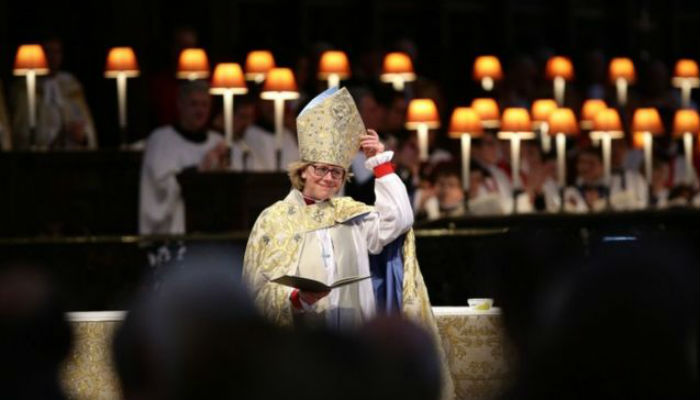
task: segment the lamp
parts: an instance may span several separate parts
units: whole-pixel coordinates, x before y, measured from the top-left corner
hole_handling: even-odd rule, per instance
[[[419,157],[421,161],[427,161],[429,156],[428,145],[428,129],[437,129],[440,125],[439,114],[438,116],[437,107],[432,99],[413,99],[409,104],[407,112],[407,117],[406,128],[417,131],[419,150]]]
[[[581,129],[585,130],[589,130],[593,129],[593,122],[595,117],[598,112],[607,108],[607,106],[604,100],[596,99],[589,99],[584,102],[582,107],[581,114],[581,118],[580,125]]]
[[[557,109],[557,102],[551,99],[540,99],[534,101],[531,108],[531,112],[533,121],[533,129],[539,133],[542,148],[545,153],[549,153],[551,146],[550,136],[548,134],[548,118],[553,111]]]
[[[36,76],[49,74],[49,69],[45,54],[41,45],[35,44],[26,44],[20,46],[16,54],[13,72],[15,76],[26,76],[26,81],[29,117],[30,138],[29,139],[30,145],[34,144],[36,128]]]
[[[610,80],[616,85],[617,93],[617,101],[620,106],[625,106],[627,102],[627,89],[629,84],[635,82],[636,76],[634,65],[631,59],[627,58],[613,58],[610,63],[609,70]]]
[[[691,89],[700,87],[700,72],[697,64],[694,60],[688,59],[681,59],[676,62],[674,72],[674,76],[672,79],[672,84],[681,89],[682,99],[682,107],[686,108],[690,106]]]
[[[574,71],[572,63],[568,57],[558,56],[554,56],[547,61],[546,68],[546,74],[547,78],[553,80],[553,89],[556,102],[558,106],[563,106],[565,97],[565,87],[566,81],[572,80],[574,76]]]
[[[656,108],[639,108],[633,113],[632,130],[634,137],[640,137],[643,144],[645,164],[645,176],[649,185],[651,185],[652,173],[653,141],[653,137],[662,134],[664,129],[660,116]]]
[[[574,112],[568,108],[558,108],[551,113],[548,118],[549,134],[555,137],[557,152],[557,176],[560,193],[562,210],[564,205],[563,191],[566,185],[566,137],[577,135],[579,130]]]
[[[208,59],[205,51],[200,48],[188,48],[183,50],[182,50],[179,56],[178,67],[176,75],[178,79],[186,79],[190,80],[205,79],[210,75]]]
[[[274,101],[276,148],[277,166],[278,170],[282,170],[283,119],[284,115],[284,101],[289,100],[297,99],[299,95],[292,70],[288,68],[273,68],[268,73],[264,83],[262,91],[260,95],[262,99]]]
[[[325,51],[320,58],[318,78],[322,80],[327,80],[329,88],[339,86],[341,79],[347,79],[351,74],[348,58],[343,51]]]
[[[527,108],[506,108],[503,113],[501,124],[501,131],[498,132],[498,139],[510,140],[511,152],[511,173],[513,184],[513,213],[517,212],[517,195],[522,186],[519,174],[520,170],[520,145],[521,140],[535,139],[535,135],[532,129],[532,125]]]
[[[121,135],[121,141],[123,146],[127,144],[126,127],[127,129],[127,79],[139,76],[139,69],[134,51],[131,47],[113,47],[108,53],[105,70],[105,77],[116,79],[117,86],[118,108],[118,118]]]
[[[480,81],[483,89],[486,91],[491,91],[494,86],[494,82],[503,78],[503,74],[500,62],[496,56],[490,55],[486,55],[477,57],[474,63],[473,72],[473,77],[476,81]]]
[[[466,107],[458,107],[453,112],[450,121],[448,133],[450,138],[461,140],[462,170],[462,187],[465,194],[465,203],[468,205],[470,181],[470,157],[471,141],[472,137],[479,137],[483,135],[483,129],[479,115],[472,108]]]
[[[499,107],[495,100],[490,98],[477,98],[472,100],[471,107],[479,116],[483,127],[489,129],[498,128],[500,125],[499,119],[500,119]]]
[[[673,131],[674,137],[683,137],[685,157],[686,178],[686,184],[691,185],[693,184],[693,165],[692,161],[693,149],[692,147],[693,135],[700,134],[700,118],[697,111],[689,109],[677,110],[674,116]]]
[[[616,109],[612,108],[607,108],[598,112],[594,119],[593,130],[589,133],[592,140],[598,140],[602,142],[602,150],[604,169],[604,183],[609,191],[611,176],[611,141],[614,139],[623,139],[624,133],[619,115]]]
[[[238,63],[221,63],[216,65],[211,84],[210,93],[223,96],[225,138],[227,143],[231,144],[233,140],[233,124],[234,96],[247,93],[248,91],[241,67]]]
[[[248,53],[245,65],[245,79],[254,81],[259,84],[264,81],[269,71],[275,67],[275,61],[271,52],[267,50],[255,50]]]
[[[381,81],[389,83],[392,83],[394,89],[401,92],[405,86],[405,82],[414,81],[416,77],[410,57],[406,53],[398,52],[393,52],[388,54],[384,57],[383,64],[382,73],[380,76]]]

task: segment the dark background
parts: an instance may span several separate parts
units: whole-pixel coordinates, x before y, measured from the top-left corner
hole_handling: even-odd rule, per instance
[[[103,78],[104,61],[109,48],[118,45],[134,46],[143,75],[129,82],[129,120],[134,135],[142,137],[156,125],[145,101],[148,76],[166,68],[173,56],[171,46],[174,29],[185,26],[192,27],[199,33],[199,42],[208,52],[211,65],[223,61],[243,62],[246,52],[256,48],[271,48],[279,65],[294,67],[301,55],[313,55],[321,42],[349,53],[351,64],[379,62],[385,51],[393,50],[400,39],[411,39],[417,47],[416,69],[418,74],[439,83],[448,102],[441,112],[446,115],[453,106],[465,103],[478,94],[479,88],[471,79],[471,68],[475,55],[491,53],[500,56],[506,72],[516,58],[526,53],[535,59],[539,71],[544,71],[544,61],[553,54],[569,55],[573,59],[577,75],[574,85],[583,86],[588,78],[580,67],[586,54],[593,50],[601,50],[608,59],[615,56],[631,56],[643,75],[644,64],[659,58],[671,69],[679,57],[700,58],[700,0],[553,1],[533,0],[443,0],[421,1],[397,0],[259,0],[203,0],[189,2],[125,0],[88,2],[68,1],[5,1],[0,2],[0,76],[8,92],[13,60],[18,44],[38,41],[50,34],[63,37],[65,54],[64,69],[72,72],[83,82],[102,146],[116,143],[116,91],[114,81]]]

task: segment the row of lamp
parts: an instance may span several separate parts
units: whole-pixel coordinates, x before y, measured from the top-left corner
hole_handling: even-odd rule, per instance
[[[537,138],[535,131],[555,139],[557,159],[557,181],[563,202],[563,191],[566,185],[566,138],[578,135],[580,131],[588,131],[592,140],[601,143],[604,168],[604,183],[609,190],[611,178],[611,148],[612,140],[624,138],[624,131],[620,117],[616,109],[610,108],[601,100],[589,100],[584,103],[581,113],[581,121],[577,122],[575,113],[569,108],[558,107],[553,99],[534,101],[531,112],[524,108],[507,108],[500,116],[498,105],[495,100],[488,98],[473,99],[470,107],[458,107],[453,111],[448,131],[449,137],[461,140],[462,169],[462,185],[468,202],[471,139],[481,137],[485,130],[497,131],[497,138],[510,141],[511,157],[511,172],[515,197],[522,186],[520,179],[520,141]],[[652,172],[653,137],[662,134],[664,130],[660,116],[656,108],[640,108],[635,111],[631,129],[636,140],[644,150],[645,175],[647,182],[651,182]],[[417,131],[420,161],[428,161],[428,130],[439,127],[440,121],[436,105],[431,99],[414,99],[408,105],[406,128]],[[683,140],[685,157],[686,183],[693,184],[692,148],[693,136],[700,135],[700,119],[696,110],[682,108],[674,115],[673,136]],[[514,210],[517,203],[514,197]]]
[[[574,68],[570,58],[562,56],[553,56],[546,62],[545,73],[546,77],[553,81],[553,91],[556,104],[563,107],[566,82],[574,79]],[[691,89],[700,87],[700,71],[696,62],[690,59],[681,59],[676,62],[672,84],[681,89],[682,107],[687,108],[690,104]],[[634,64],[631,59],[619,57],[611,60],[609,64],[609,79],[616,87],[618,104],[624,106],[627,102],[627,90],[629,85],[635,82],[636,76]],[[473,78],[480,83],[485,91],[491,91],[494,86],[494,82],[503,79],[503,72],[499,59],[494,55],[478,56],[473,65]]]

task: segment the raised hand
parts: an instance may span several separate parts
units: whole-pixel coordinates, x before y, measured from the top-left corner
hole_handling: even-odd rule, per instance
[[[361,136],[360,146],[366,157],[369,158],[377,154],[384,152],[385,148],[384,144],[380,141],[377,132],[371,129],[367,129],[367,135]]]

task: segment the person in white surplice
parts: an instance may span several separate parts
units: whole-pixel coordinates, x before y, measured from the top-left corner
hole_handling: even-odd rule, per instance
[[[186,233],[184,205],[176,175],[189,168],[196,168],[200,170],[211,170],[225,167],[228,149],[219,133],[207,129],[211,103],[208,85],[202,81],[184,83],[179,89],[178,100],[179,122],[173,125],[168,125],[157,128],[148,137],[142,163],[140,189],[139,218],[139,233],[143,235],[154,234],[182,234]]]

